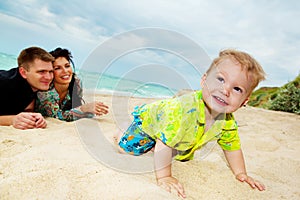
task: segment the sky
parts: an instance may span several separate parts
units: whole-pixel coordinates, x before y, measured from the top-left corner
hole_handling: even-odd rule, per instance
[[[100,0],[90,0],[86,1],[74,0],[47,1],[42,0],[1,0],[0,5],[0,23],[1,27],[0,36],[0,52],[17,56],[21,50],[30,46],[39,46],[50,51],[59,46],[67,48],[72,52],[77,68],[99,72],[107,72],[113,75],[129,78],[156,80],[158,74],[170,82],[181,84],[186,81],[192,86],[199,85],[199,77],[207,67],[207,59],[211,60],[217,56],[220,50],[231,48],[247,52],[259,61],[267,74],[267,80],[261,83],[260,86],[280,86],[294,79],[300,72],[300,1],[296,0],[285,1],[281,0],[213,0],[150,0],[116,0],[112,1]],[[174,81],[175,77],[182,80]]]

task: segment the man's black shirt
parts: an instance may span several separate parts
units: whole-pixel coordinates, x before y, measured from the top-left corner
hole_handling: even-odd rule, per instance
[[[0,70],[0,91],[1,95],[0,96],[0,115],[15,115],[19,113],[24,111],[27,106],[32,102],[32,100],[36,98],[36,92],[33,92],[31,87],[27,81],[20,75],[18,68],[12,68],[12,69],[5,71],[7,70]]]

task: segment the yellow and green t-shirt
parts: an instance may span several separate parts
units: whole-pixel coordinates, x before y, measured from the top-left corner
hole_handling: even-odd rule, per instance
[[[175,156],[177,160],[188,160],[193,159],[194,151],[201,147],[209,141],[216,140],[222,149],[231,151],[240,149],[240,140],[238,134],[236,122],[232,114],[225,114],[221,119],[217,119],[207,132],[204,132],[205,122],[205,104],[202,98],[202,91],[200,90],[175,98],[162,100],[149,104],[143,106],[139,108],[140,117],[143,121],[141,126],[144,132],[148,134],[153,140],[159,139],[168,146],[177,150],[179,155]]]

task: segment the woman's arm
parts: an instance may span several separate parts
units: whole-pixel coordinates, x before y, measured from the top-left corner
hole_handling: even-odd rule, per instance
[[[79,108],[82,112],[86,113],[89,112],[87,113],[92,113],[97,115],[101,115],[109,113],[108,112],[108,106],[101,102],[93,102],[91,103],[87,103],[82,105],[77,108],[78,110]]]
[[[83,113],[82,111],[74,109],[69,110],[65,110],[65,111],[60,108],[59,101],[59,96],[55,89],[55,88],[52,89],[46,92],[38,92],[38,97],[36,101],[35,110],[36,112],[40,112],[43,116],[51,117],[66,121],[72,121],[78,119],[78,118],[87,117],[87,113]]]
[[[77,107],[73,110],[73,115],[81,112],[85,114],[85,116],[78,116],[79,118],[83,117],[87,117],[85,113],[89,113],[88,116],[96,115],[100,115],[107,114],[108,112],[108,105],[107,107],[104,103],[95,101],[96,102],[88,103],[84,103],[83,98],[83,94],[82,83],[80,79],[74,74],[73,76],[74,80],[74,85],[72,84],[68,87],[70,87],[74,88],[76,92],[73,92],[72,99],[73,97],[72,102],[76,104],[71,108]]]

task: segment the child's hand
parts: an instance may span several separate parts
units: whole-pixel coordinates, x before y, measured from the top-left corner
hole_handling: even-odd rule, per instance
[[[236,179],[242,182],[246,182],[247,183],[254,189],[256,188],[261,191],[265,190],[265,186],[261,183],[260,182],[255,180],[251,177],[244,173],[239,173],[241,174],[236,175]]]
[[[166,177],[160,178],[157,181],[158,186],[159,186],[168,191],[169,192],[171,192],[172,189],[175,189],[180,197],[184,198],[186,197],[185,192],[183,186],[179,183],[177,179],[171,176]]]

